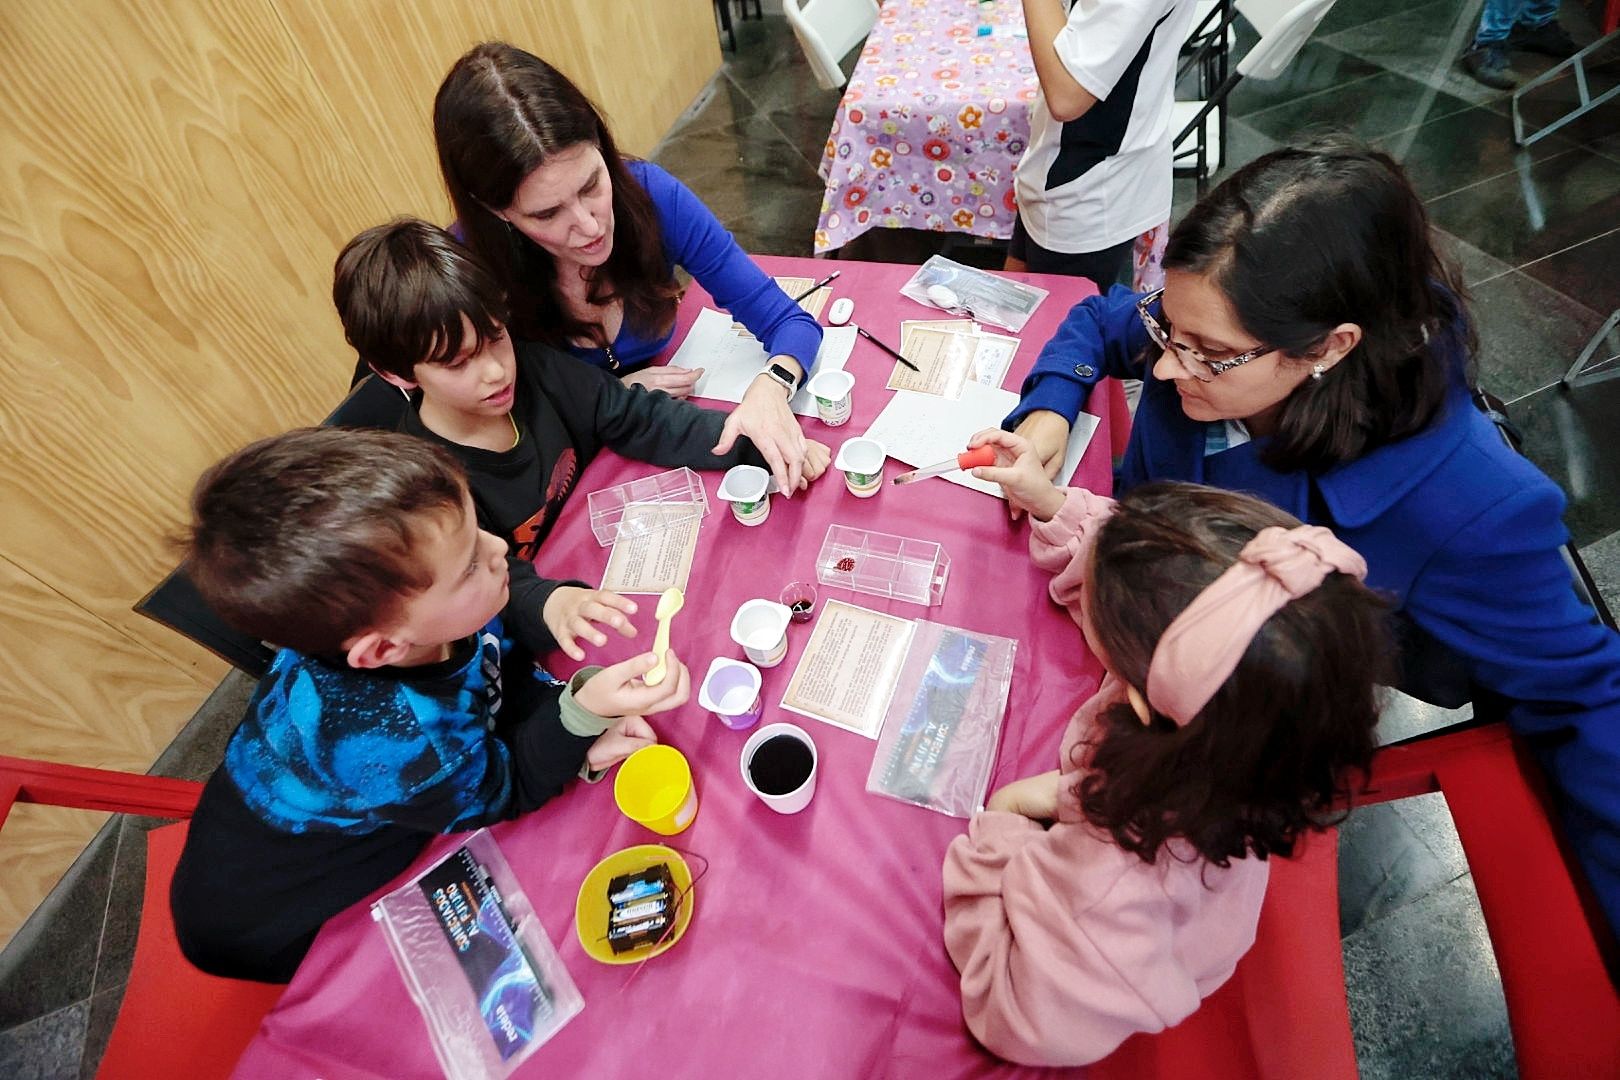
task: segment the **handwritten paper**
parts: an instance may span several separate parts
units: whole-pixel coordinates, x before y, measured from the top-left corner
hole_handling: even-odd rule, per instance
[[[784,709],[839,726],[873,739],[877,739],[915,628],[913,621],[830,599],[825,601],[813,632],[794,671],[781,703]]]
[[[999,427],[1003,418],[1018,404],[1018,394],[969,381],[958,400],[899,390],[866,432],[867,437],[882,442],[889,456],[919,469],[952,459],[966,448],[969,437],[982,430]],[[1067,486],[1099,423],[1098,418],[1082,412],[1072,429],[1064,462],[1054,482]],[[949,482],[1000,498],[1002,493],[999,485],[973,477],[970,473],[958,470],[942,475]]]
[[[730,317],[720,311],[704,308],[669,363],[680,366],[706,369],[692,391],[695,397],[738,402],[770,359],[765,349],[753,336],[734,334]],[[853,327],[826,327],[813,369],[818,372],[844,369],[857,336]],[[791,402],[792,411],[803,416],[816,416],[815,398],[802,386]]]
[[[693,505],[649,504],[633,504],[626,508],[624,522],[634,524],[636,535],[629,535],[628,529],[613,545],[601,585],[604,590],[632,594],[656,594],[670,588],[686,589],[697,545],[701,516]]]

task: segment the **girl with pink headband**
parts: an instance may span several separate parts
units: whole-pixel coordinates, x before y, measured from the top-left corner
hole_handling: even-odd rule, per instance
[[[1017,493],[1036,520],[1030,549],[1037,564],[1053,573],[1050,597],[1068,608],[1106,675],[1071,721],[1054,771],[1014,782],[996,792],[949,849],[944,868],[946,947],[961,974],[964,1016],[970,1030],[990,1051],[1024,1064],[1077,1065],[1100,1060],[1134,1032],[1155,1032],[1179,1023],[1228,978],[1252,943],[1269,875],[1268,855],[1291,856],[1306,832],[1328,821],[1352,771],[1365,770],[1373,751],[1380,694],[1393,653],[1384,603],[1362,584],[1364,560],[1325,528],[1309,526],[1252,497],[1195,485],[1160,483],[1136,488],[1119,501],[1051,485],[1025,439],[1000,430],[977,438],[997,444],[1002,465],[975,471]]]

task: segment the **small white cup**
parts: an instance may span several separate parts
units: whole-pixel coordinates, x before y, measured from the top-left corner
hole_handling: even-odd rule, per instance
[[[807,732],[792,723],[773,723],[757,730],[745,743],[739,760],[744,783],[771,809],[783,815],[800,812],[811,802],[816,787],[818,756],[814,742]],[[802,766],[802,753],[790,745],[777,744],[766,752],[766,758],[756,762],[755,758],[764,746],[778,738],[795,741],[808,751],[809,761],[807,773]]]
[[[855,381],[854,375],[842,370],[833,370],[816,374],[809,382],[808,388],[815,400],[819,418],[828,426],[841,426],[849,420],[852,410],[852,392]]]
[[[780,664],[785,657],[788,645],[786,631],[791,619],[791,611],[787,606],[765,599],[751,599],[740,606],[731,624],[730,633],[733,640],[743,648],[749,661],[760,668],[771,668]]]
[[[834,464],[843,473],[849,492],[861,498],[870,498],[877,494],[883,486],[886,450],[882,443],[874,439],[860,437],[845,441],[840,448]]]
[[[735,730],[750,727],[761,718],[763,704],[760,692],[762,683],[760,672],[754,665],[724,657],[717,657],[712,662],[698,692],[699,704],[710,711],[724,725]]]
[[[745,526],[756,526],[763,523],[768,517],[770,510],[771,475],[764,469],[750,465],[737,465],[728,470],[724,475],[716,497],[729,503],[736,519]]]

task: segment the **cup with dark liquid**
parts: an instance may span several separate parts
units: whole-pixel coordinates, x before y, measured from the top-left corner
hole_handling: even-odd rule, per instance
[[[741,770],[745,783],[768,807],[782,814],[797,813],[808,805],[814,793],[817,767],[817,752],[811,737],[806,731],[791,723],[773,723],[756,731],[745,743],[741,756]]]

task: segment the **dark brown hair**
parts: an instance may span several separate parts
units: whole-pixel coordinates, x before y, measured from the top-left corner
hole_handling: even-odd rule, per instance
[[[463,349],[463,314],[473,327],[475,352],[502,335],[507,317],[506,296],[487,267],[445,230],[418,219],[400,218],[360,233],[345,246],[334,264],[333,298],[348,342],[370,368],[416,382],[413,371],[419,363],[445,363]]]
[[[601,326],[571,317],[560,303],[554,258],[495,214],[511,205],[520,184],[553,155],[587,143],[600,150],[611,182],[614,226],[611,254],[591,283],[589,298],[596,305],[622,299],[628,323],[646,332],[662,331],[672,323],[679,291],[665,258],[658,215],[649,195],[629,172],[598,109],[572,82],[540,58],[506,43],[490,42],[476,46],[457,61],[440,87],[434,105],[434,133],[441,170],[465,241],[491,268],[511,299],[512,324],[519,336],[561,346],[573,338],[601,339]]]
[[[1209,862],[1222,866],[1249,853],[1290,855],[1300,833],[1323,822],[1352,774],[1370,764],[1380,703],[1378,684],[1389,682],[1393,651],[1382,601],[1350,575],[1330,574],[1319,588],[1287,604],[1260,628],[1231,676],[1185,728],[1155,712],[1146,726],[1128,704],[1107,709],[1085,754],[1077,793],[1086,819],[1109,832],[1119,845],[1152,863],[1169,839],[1181,838]],[[1255,498],[1197,485],[1156,482],[1131,490],[1097,536],[1088,602],[1095,633],[1117,676],[1139,689],[1145,687],[1153,650],[1170,623],[1198,593],[1235,561],[1242,548],[1262,527],[1298,525],[1291,516]]]
[[[1308,145],[1271,152],[1244,166],[1197,203],[1170,234],[1163,266],[1210,277],[1226,296],[1245,331],[1289,357],[1309,363],[1333,328],[1348,321],[1362,327],[1362,341],[1321,379],[1308,379],[1284,401],[1265,461],[1281,471],[1325,469],[1422,430],[1437,416],[1453,379],[1470,379],[1475,343],[1459,275],[1437,253],[1423,203],[1398,164],[1389,156],[1342,139],[1324,138]]]
[[[462,468],[448,453],[423,440],[397,432],[309,427],[258,441],[228,456],[202,474],[192,494],[187,569],[203,598],[232,627],[266,641],[307,653],[331,655],[341,652],[345,642],[396,617],[401,602],[432,585],[431,572],[414,548],[431,518],[462,513],[466,488]]]

